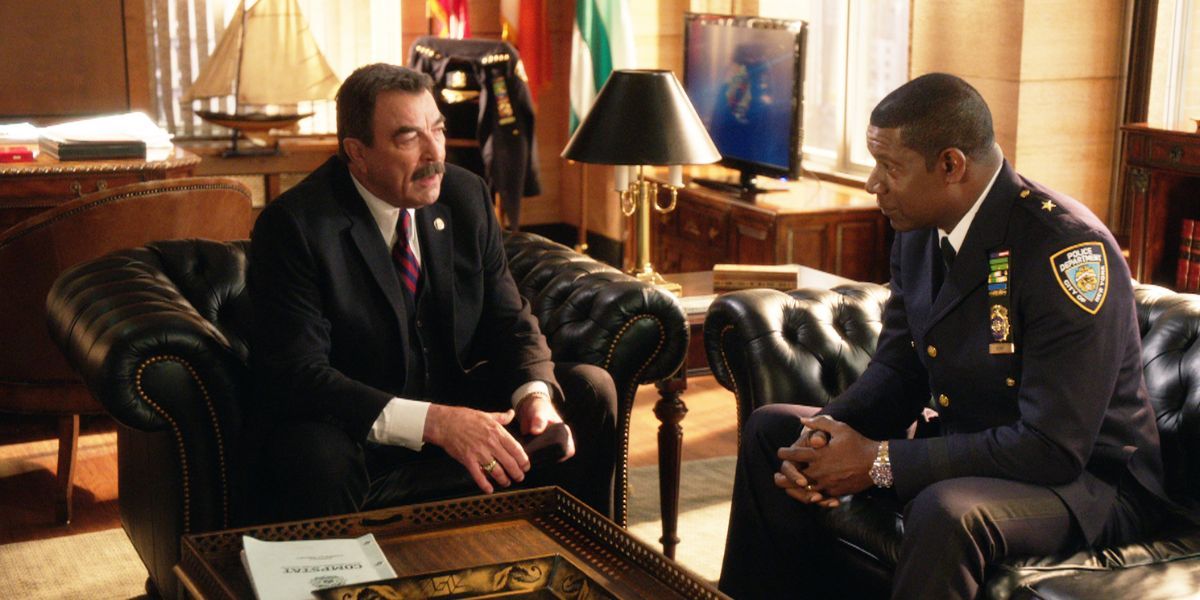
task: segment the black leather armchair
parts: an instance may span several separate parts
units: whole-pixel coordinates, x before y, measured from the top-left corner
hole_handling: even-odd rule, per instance
[[[258,514],[247,478],[251,476],[242,440],[245,398],[252,393],[248,339],[251,312],[245,286],[248,242],[179,241],[155,242],[141,248],[117,252],[66,271],[50,290],[46,305],[52,337],[102,405],[118,421],[119,503],[122,524],[150,572],[150,582],[166,597],[175,597],[178,585],[170,569],[178,562],[180,535],[249,524]],[[628,430],[633,398],[638,385],[670,376],[683,361],[689,337],[684,312],[677,298],[567,248],[531,234],[514,234],[504,244],[521,290],[534,307],[555,359],[600,365],[613,375],[620,397],[621,455],[616,492],[617,520],[623,524],[627,506]]]
[[[787,293],[770,290],[744,290],[719,297],[710,308],[705,323],[705,346],[716,380],[736,394],[740,426],[754,408],[775,402],[822,406],[856,380],[869,362],[881,329],[881,312],[890,292],[884,286],[859,282],[827,290],[798,290]],[[1032,557],[992,565],[982,593],[991,598],[1163,598],[1194,597],[1200,589],[1200,531],[1170,531],[1142,543],[1083,551],[1068,556]],[[1177,497],[1200,501],[1200,343],[1200,296],[1176,293],[1163,287],[1137,284],[1135,296],[1143,346],[1143,371],[1160,430],[1169,491]],[[886,596],[904,528],[900,514],[862,495],[824,514],[825,526],[835,533],[843,580],[862,596]]]

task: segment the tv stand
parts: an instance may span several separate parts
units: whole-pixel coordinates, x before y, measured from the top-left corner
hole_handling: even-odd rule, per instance
[[[888,276],[888,254],[891,232],[873,197],[863,189],[806,179],[787,183],[787,191],[747,197],[739,191],[730,193],[692,185],[677,190],[677,210],[652,217],[652,237],[651,262],[660,273],[676,273],[711,270],[716,263],[762,264],[766,265],[796,263],[855,280],[885,282]],[[669,190],[660,187],[658,202],[664,206],[670,203]]]
[[[728,194],[746,196],[752,196],[765,193],[787,191],[787,188],[762,188],[752,184],[749,186],[744,186],[737,183],[713,179],[701,178],[692,178],[691,182],[704,187]]]
[[[703,178],[692,178],[692,182],[698,185],[726,193],[744,196],[752,196],[765,193],[789,191],[787,186],[776,187],[757,187],[756,182],[756,176],[752,173],[742,170],[738,183],[722,180]]]

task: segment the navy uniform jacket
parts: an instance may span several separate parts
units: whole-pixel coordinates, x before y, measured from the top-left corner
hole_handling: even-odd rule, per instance
[[[463,169],[447,164],[438,202],[414,211],[422,258],[422,301],[433,300],[441,318],[425,325],[410,318],[388,247],[341,159],[335,156],[263,210],[253,229],[248,285],[254,307],[253,370],[275,418],[319,418],[342,426],[353,439],[362,441],[387,402],[405,389],[407,359],[414,324],[422,327],[433,347],[447,349],[437,370],[452,380],[487,360],[495,392],[505,398],[527,381],[545,380],[557,398],[561,398],[549,350],[527,302],[519,294],[508,268],[501,235],[483,180]],[[462,402],[464,398],[424,398]]]
[[[446,85],[446,73],[449,67],[469,68],[472,80],[468,85],[478,88],[480,94],[473,132],[479,143],[485,176],[493,191],[500,195],[503,208],[513,227],[519,223],[521,197],[540,195],[538,156],[534,133],[535,117],[532,95],[526,83],[517,50],[506,42],[495,40],[453,39],[424,36],[414,41],[408,66],[431,75],[435,83],[435,96],[443,113],[450,116],[440,92]]]
[[[905,502],[937,480],[970,476],[1017,480],[1047,486],[1063,499],[1090,543],[1098,537],[1110,512],[1119,480],[1129,471],[1148,491],[1165,499],[1158,434],[1142,375],[1141,346],[1130,273],[1110,232],[1085,206],[1020,177],[1006,162],[976,215],[938,296],[933,296],[932,281],[940,256],[936,229],[898,233],[891,254],[891,291],[876,352],[865,373],[823,411],[873,439],[895,437],[931,401],[940,414],[941,437],[891,441],[890,452],[896,492]],[[998,312],[989,281],[989,261],[1008,249],[1008,307]],[[990,353],[994,328],[1002,333],[1007,325],[1012,353]]]

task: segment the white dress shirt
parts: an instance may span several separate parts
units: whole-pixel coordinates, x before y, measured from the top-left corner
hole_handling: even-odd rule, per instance
[[[430,402],[394,397],[384,407],[367,434],[367,440],[377,443],[400,446],[419,451],[423,445],[423,430]],[[374,195],[351,175],[353,183],[364,200],[378,227],[386,246],[390,249],[396,242],[396,231],[401,209],[391,205]],[[549,396],[549,386],[543,381],[529,381],[515,390],[511,398],[513,406],[530,393],[541,392]],[[411,222],[414,226],[410,228],[408,241],[419,266],[421,263],[421,252],[415,224],[415,209],[409,208]]]
[[[981,205],[993,186],[1003,165],[1003,160],[993,174],[988,184],[972,206],[956,225],[952,231],[948,233],[943,231],[939,227],[939,245],[942,239],[948,238],[951,245],[956,253],[960,250],[971,224]]]

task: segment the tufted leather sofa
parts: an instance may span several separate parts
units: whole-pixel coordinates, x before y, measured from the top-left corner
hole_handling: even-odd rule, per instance
[[[252,390],[247,339],[251,313],[245,288],[248,242],[160,241],[84,263],[60,276],[46,302],[51,336],[94,395],[118,422],[119,504],[122,524],[150,572],[148,585],[167,597],[175,597],[178,585],[170,569],[178,562],[180,535],[239,526],[264,517],[256,506],[243,434],[244,404]],[[621,457],[616,491],[617,521],[625,523],[629,418],[637,385],[670,376],[683,361],[689,337],[683,310],[677,298],[547,239],[525,233],[510,236],[504,245],[521,290],[534,307],[555,359],[601,365],[613,375],[620,397]]]
[[[720,296],[710,307],[705,324],[705,346],[716,380],[736,394],[739,427],[754,408],[775,402],[823,406],[860,376],[869,362],[882,326],[881,313],[890,293],[885,286],[857,282],[828,290],[804,289],[785,293],[772,290],[745,290]],[[1032,557],[992,565],[982,593],[989,598],[1180,598],[1200,595],[1200,531],[1169,529],[1144,543],[1082,551],[1068,556]],[[1200,295],[1180,294],[1158,286],[1135,284],[1135,298],[1143,345],[1143,370],[1161,436],[1169,492],[1180,499],[1200,500],[1200,343]],[[834,550],[845,573],[839,574],[857,597],[887,596],[903,529],[899,506],[867,493],[823,514],[825,526],[839,538]]]

